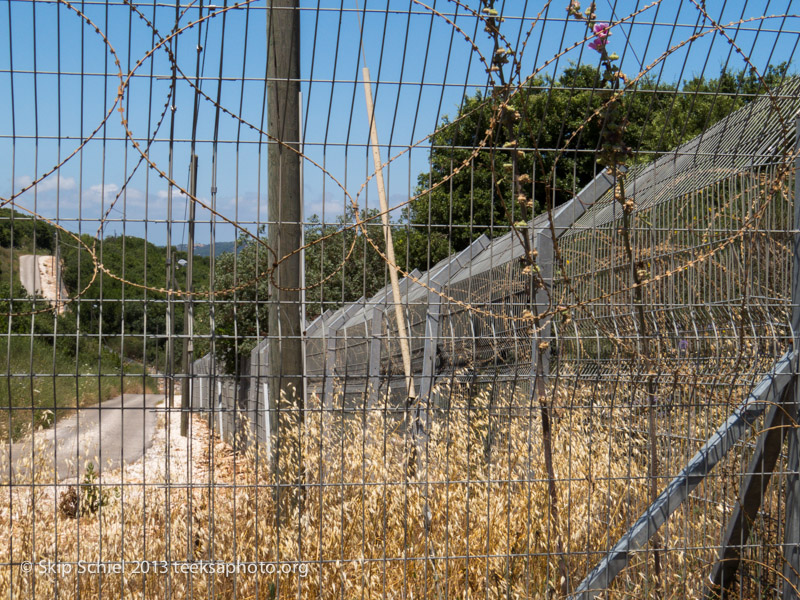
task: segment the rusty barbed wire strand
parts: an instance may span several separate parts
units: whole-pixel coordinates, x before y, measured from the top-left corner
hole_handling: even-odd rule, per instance
[[[58,0],[90,25],[102,39],[114,57],[118,70],[117,76],[121,82],[113,105],[99,125],[72,153],[50,170],[8,198],[0,198],[0,207],[10,203],[15,206],[14,200],[58,170],[94,138],[116,109],[121,115],[120,122],[129,141],[141,157],[101,219],[100,230],[142,162],[189,200],[230,225],[267,250],[273,257],[273,263],[252,278],[226,289],[210,291],[199,290],[190,292],[143,284],[123,278],[106,267],[96,256],[97,236],[89,252],[96,269],[93,279],[101,272],[124,284],[156,293],[186,297],[206,297],[213,293],[224,295],[243,290],[268,277],[272,280],[275,268],[290,257],[313,246],[335,238],[355,229],[380,257],[387,267],[449,303],[479,316],[526,324],[532,334],[538,334],[545,326],[532,327],[530,316],[499,313],[458,299],[427,284],[423,277],[416,277],[398,265],[391,263],[367,230],[367,224],[382,217],[382,211],[362,218],[358,200],[374,176],[374,172],[368,176],[354,195],[328,170],[307,155],[264,131],[211,98],[182,71],[168,45],[171,40],[224,12],[238,10],[257,0],[246,0],[213,11],[163,36],[149,19],[129,0],[122,0],[153,32],[159,41],[141,57],[127,74],[123,74],[117,54],[107,37],[91,20],[67,0]],[[334,182],[350,201],[354,221],[320,237],[283,257],[277,257],[265,241],[221,212],[212,208],[169,177],[149,156],[147,151],[167,113],[173,83],[153,134],[143,150],[119,107],[127,87],[135,72],[160,48],[164,49],[170,64],[174,65],[181,81],[187,84],[205,100],[243,125],[298,155]],[[485,134],[471,151],[470,155],[439,181],[389,208],[389,213],[407,206],[423,196],[447,184],[466,168],[485,149],[496,150],[489,142],[503,112],[532,79],[569,52],[591,40],[593,36],[588,36],[567,46],[539,66],[516,85],[510,87],[508,96],[497,104],[489,96],[474,108],[406,147],[382,163],[384,168],[447,129],[455,126],[487,107],[494,107]],[[725,24],[714,23],[711,28],[698,32],[674,45],[653,61],[594,111],[575,129],[556,154],[553,165],[543,178],[546,186],[560,159],[574,139],[611,104],[620,98],[639,81],[668,57],[686,45],[711,33],[724,34],[724,30],[744,23],[784,18],[790,15],[773,14],[742,19]],[[674,276],[709,259],[749,231],[766,209],[766,204],[726,242],[669,271],[643,281],[637,285],[646,286]],[[589,306],[629,292],[638,286],[634,284],[597,296],[555,306],[550,297],[550,307],[538,315],[539,320],[574,310],[587,311]],[[469,35],[450,18],[419,0],[413,2],[444,21],[464,38],[491,75],[489,64]],[[360,239],[356,237],[334,269],[318,282],[301,288],[285,288],[290,291],[307,290],[322,286],[343,270]],[[518,54],[513,54],[512,69],[519,78],[524,50],[536,25],[553,2],[549,0],[532,22]],[[574,295],[557,240],[553,235],[554,254],[563,282]],[[630,346],[606,327],[589,310],[588,315],[597,327],[619,346],[631,350]],[[610,24],[611,29],[630,20],[660,4],[662,0],[657,0]],[[484,23],[492,16],[483,15],[455,0],[456,4]],[[546,193],[548,221],[551,234],[555,233],[550,196]],[[509,230],[520,239],[524,236],[515,223],[509,222]],[[53,224],[52,220],[31,211],[32,216]],[[773,104],[777,107],[777,102],[768,87],[764,86]],[[752,63],[737,46],[737,50],[752,68]],[[182,16],[194,5],[194,1],[183,8]],[[778,180],[784,179],[789,169],[784,169]],[[777,110],[785,133],[785,121]],[[14,317],[32,313],[8,313]],[[510,47],[506,38],[500,33],[500,39]],[[535,265],[535,259],[528,254],[528,260]],[[49,312],[52,307],[35,312]],[[548,297],[551,291],[545,286]]]

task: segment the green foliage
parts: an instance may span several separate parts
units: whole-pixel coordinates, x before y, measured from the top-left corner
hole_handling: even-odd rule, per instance
[[[80,504],[81,514],[94,514],[109,503],[110,499],[110,490],[101,488],[98,482],[98,474],[94,467],[93,463],[89,462],[86,468],[83,483],[81,487],[82,491],[82,499]]]
[[[12,283],[4,278],[0,282],[0,329],[3,333],[32,334],[37,337],[53,336],[57,320],[68,328],[70,319],[59,319],[52,311],[46,310],[50,306],[48,302],[40,298],[30,297],[17,278]],[[7,316],[15,313],[22,316]],[[45,310],[37,314],[26,314]]]
[[[98,259],[113,273],[137,285],[128,284],[97,270],[91,254],[85,247],[93,248],[93,238],[87,234],[81,237],[84,247],[68,234],[46,224],[51,238],[58,241],[58,253],[63,264],[62,277],[68,295],[77,300],[68,304],[64,313],[58,316],[48,310],[49,304],[45,299],[30,297],[20,283],[18,271],[18,255],[32,250],[28,248],[15,249],[12,253],[10,248],[0,247],[3,259],[0,268],[0,325],[3,331],[19,334],[32,334],[40,339],[59,333],[58,352],[74,358],[79,346],[75,340],[78,333],[85,338],[99,336],[105,349],[113,349],[124,360],[155,362],[163,353],[167,311],[166,294],[144,290],[143,285],[167,289],[166,249],[132,236],[111,236],[96,245]],[[208,278],[209,259],[200,257],[194,261],[195,289],[203,289]],[[13,224],[14,240],[22,239],[17,235],[18,224],[28,223],[20,213],[14,213],[13,219],[0,220],[0,224]],[[182,334],[183,305],[179,302],[176,308],[176,334]],[[9,328],[8,313],[28,313],[43,310],[40,314],[13,317]],[[182,272],[178,270],[175,281],[178,287],[186,285]],[[176,252],[174,261],[186,256],[185,252]],[[71,342],[65,341],[64,336],[71,336]],[[38,246],[37,251],[49,250]]]
[[[362,296],[371,297],[388,282],[385,261],[367,239],[361,227],[353,227],[355,220],[352,215],[339,217],[336,223],[322,225],[316,215],[311,218],[305,234],[305,244],[313,244],[305,250],[307,320],[311,320],[326,310],[335,309],[345,303],[357,300]],[[384,253],[385,242],[382,224],[376,209],[360,214],[369,239]]]
[[[262,244],[243,237],[236,253],[224,253],[218,257],[215,266],[215,287],[218,291],[213,305],[214,345],[217,358],[225,371],[234,375],[249,359],[249,353],[267,333],[270,292],[269,270],[272,262],[268,251]],[[386,284],[385,262],[365,237],[361,228],[352,226],[356,222],[351,216],[339,216],[336,223],[322,225],[317,216],[312,216],[305,230],[306,311],[307,321],[312,320],[326,310],[333,309],[364,296],[370,297]],[[361,214],[362,220],[373,218],[364,224],[369,236],[382,252],[386,249],[382,227],[376,211]],[[211,314],[209,305],[201,304],[196,307],[196,333],[211,333]],[[199,340],[195,345],[195,353],[198,357],[212,349],[209,340]]]
[[[0,348],[0,370],[11,375],[0,379],[0,439],[17,439],[29,430],[42,426],[47,427],[79,406],[91,405],[117,395],[122,392],[135,393],[155,390],[155,382],[145,375],[142,365],[121,363],[119,355],[106,349],[96,337],[80,336],[59,329],[52,335],[31,336],[25,333],[25,322],[29,328],[32,318],[28,317],[13,317],[10,336],[5,336]],[[53,321],[50,312],[35,316],[35,322],[47,316]]]
[[[49,253],[53,251],[56,244],[57,228],[44,221],[35,218],[31,215],[4,208],[0,210],[0,247],[7,248],[13,248],[31,252],[35,249]]]
[[[267,328],[269,289],[269,278],[267,271],[271,264],[270,255],[266,247],[250,238],[241,237],[236,252],[220,254],[216,259],[214,289],[218,291],[212,304],[199,304],[195,310],[195,333],[210,334],[213,308],[213,333],[215,337],[214,348],[218,360],[225,371],[232,374],[237,373],[249,358],[249,354],[258,342],[258,338],[266,335]],[[201,356],[211,350],[210,341],[203,339],[195,343],[195,356]]]
[[[59,511],[65,517],[73,519],[91,514],[95,514],[103,507],[109,504],[111,497],[111,490],[103,489],[98,482],[99,477],[93,463],[89,462],[86,467],[83,482],[80,486],[80,495],[74,486],[70,486],[67,490],[61,493],[59,503]],[[115,487],[115,492],[119,495],[119,488]]]
[[[604,168],[596,160],[607,124],[597,115],[610,87],[595,67],[587,65],[571,66],[554,79],[534,79],[512,97],[506,111],[497,114],[498,122],[490,128],[492,116],[498,107],[479,92],[465,99],[455,120],[444,117],[437,133],[433,136],[429,170],[418,175],[416,192],[419,196],[406,211],[410,230],[395,237],[398,261],[410,268],[425,270],[452,253],[461,250],[482,234],[499,235],[508,230],[511,223],[527,217],[526,209],[541,213],[550,202],[554,207],[569,199]],[[639,81],[634,90],[623,95],[618,112],[627,120],[621,142],[634,151],[633,162],[646,162],[694,137],[765,90],[757,77],[749,71],[723,72],[716,78],[693,77],[681,86],[660,83],[646,77]],[[769,67],[763,81],[770,87],[778,85],[788,71],[787,63]],[[521,189],[512,189],[512,153],[516,153],[516,168],[525,184]],[[466,161],[491,129],[488,145],[467,164]],[[509,147],[512,132],[518,148]]]
[[[166,293],[148,290],[144,288],[169,289],[167,261],[167,249],[133,236],[109,236],[96,245],[97,258],[113,274],[132,283],[125,283],[99,270],[93,281],[94,262],[90,253],[73,240],[67,240],[62,235],[61,254],[64,266],[63,277],[68,293],[73,297],[85,289],[80,301],[71,306],[69,313],[80,322],[80,330],[85,333],[101,334],[106,343],[130,360],[154,362],[163,356],[167,326],[168,297]],[[207,289],[210,261],[208,257],[193,257],[193,289],[198,290]],[[182,335],[184,303],[175,303],[175,335]],[[174,289],[185,289],[187,285],[185,269],[176,267]],[[185,260],[187,253],[173,250],[173,261]],[[91,249],[93,241],[90,236],[83,236],[84,243]],[[175,349],[180,352],[180,343]]]
[[[63,314],[57,315],[46,300],[29,296],[19,280],[19,255],[28,253],[58,254],[64,263],[62,273],[67,293],[74,298],[93,279],[94,263],[89,252],[71,236],[46,223],[31,221],[23,213],[0,211],[0,232],[4,232],[3,244],[13,242],[14,246],[0,246],[0,329],[7,339],[0,347],[0,363],[4,371],[13,375],[31,373],[29,377],[7,376],[0,388],[0,407],[27,408],[31,410],[11,410],[0,423],[0,434],[16,439],[31,427],[48,426],[74,408],[102,401],[123,391],[136,393],[155,388],[154,382],[145,376],[143,362],[163,353],[166,307],[163,294],[146,293],[142,288],[122,283],[111,277],[99,274],[77,302],[69,303]],[[110,270],[135,282],[164,287],[167,251],[137,238],[108,237],[103,244],[102,260]],[[208,259],[196,260],[198,279],[208,275]],[[143,345],[145,337],[150,341],[146,357]],[[92,237],[84,236],[83,241],[91,248]],[[178,319],[177,328],[179,333],[183,322]]]
[[[77,244],[62,243],[63,272],[64,282],[70,295],[74,295],[84,289],[91,282],[82,297],[81,306],[83,327],[89,326],[93,334],[102,330],[104,335],[135,334],[153,336],[164,336],[166,329],[167,294],[161,292],[147,291],[145,287],[164,289],[171,287],[167,279],[167,250],[137,237],[127,236],[112,236],[104,239],[97,247],[98,260],[112,273],[132,283],[127,285],[99,270],[93,282],[94,264],[91,254]],[[193,265],[194,289],[205,289],[208,279],[209,261],[208,257],[195,257]],[[184,272],[176,268],[176,288],[184,288],[186,284]],[[179,302],[176,327],[179,333],[182,326],[182,306]],[[174,252],[173,257],[174,262],[186,257],[186,252]],[[93,239],[84,235],[84,242],[91,248]]]

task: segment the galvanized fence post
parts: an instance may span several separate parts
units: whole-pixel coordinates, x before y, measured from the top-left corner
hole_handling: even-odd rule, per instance
[[[540,229],[533,231],[534,248],[537,252],[537,262],[543,287],[537,289],[532,301],[538,315],[551,308],[551,295],[555,272],[555,247],[560,236],[566,231],[600,198],[613,186],[615,180],[606,170],[602,170],[592,181],[585,186],[569,201],[560,207],[553,209],[547,220],[540,225]],[[549,373],[549,351],[552,335],[552,317],[546,317],[538,332],[532,336],[532,376],[537,377],[536,371],[540,353],[542,354],[542,374],[546,377]],[[540,349],[540,342],[548,343]]]
[[[380,398],[381,358],[381,353],[383,330],[384,309],[377,305],[373,309],[370,327],[368,374],[367,407],[367,411],[373,410],[378,404]]]
[[[438,341],[440,337],[441,296],[439,292],[443,288],[439,280],[429,282],[429,288],[427,296],[427,310],[425,319],[424,348],[421,377],[419,387],[419,397],[418,404],[424,404],[423,410],[429,408],[429,398],[436,372],[436,364]]]
[[[800,580],[800,517],[800,431],[797,427],[798,404],[800,406],[800,387],[797,380],[800,364],[800,298],[800,200],[800,155],[795,154],[794,183],[793,259],[792,288],[792,319],[791,323],[795,356],[793,361],[795,381],[793,403],[790,413],[793,423],[789,431],[787,477],[785,499],[784,570],[784,598],[797,598]],[[800,154],[800,113],[795,118],[795,152]]]

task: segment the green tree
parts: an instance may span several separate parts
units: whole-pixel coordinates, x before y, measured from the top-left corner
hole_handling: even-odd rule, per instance
[[[198,303],[196,310],[196,333],[210,334],[213,316],[214,350],[221,366],[227,373],[236,374],[249,359],[250,352],[267,334],[267,314],[270,291],[269,273],[273,260],[266,246],[248,237],[242,236],[236,252],[224,253],[217,257],[215,268],[215,295],[211,303]],[[311,217],[305,231],[306,321],[311,321],[325,311],[356,300],[363,296],[370,297],[383,287],[387,279],[384,260],[366,238],[351,214],[338,217],[335,223],[322,224],[317,216]],[[385,247],[382,225],[376,217],[377,211],[361,214],[361,220],[372,219],[362,225],[381,252]],[[200,339],[195,347],[196,356],[200,356],[212,350],[210,340]]]
[[[269,278],[268,271],[273,261],[267,248],[250,237],[241,236],[235,251],[221,254],[216,258],[215,267],[214,295],[209,302],[198,304],[195,313],[195,333],[214,335],[213,348],[221,367],[228,373],[237,374],[249,359],[249,353],[267,333],[269,290]],[[199,357],[212,349],[211,341],[207,339],[195,345],[195,355]],[[212,317],[214,327],[211,331]]]
[[[7,248],[14,248],[29,252],[36,250],[40,253],[48,253],[55,248],[55,243],[58,232],[57,228],[42,220],[35,218],[31,215],[4,208],[0,210],[0,247]]]
[[[554,207],[569,199],[605,167],[597,162],[597,153],[606,124],[594,113],[601,108],[601,90],[608,89],[594,66],[573,64],[556,78],[535,78],[513,96],[505,111],[480,93],[465,98],[454,120],[445,116],[431,141],[430,168],[417,177],[416,197],[406,212],[408,228],[395,238],[398,260],[409,268],[425,270],[455,251],[461,250],[483,233],[494,235],[506,232],[512,223],[543,211],[550,202]],[[765,90],[759,78],[748,70],[720,73],[718,78],[695,77],[680,85],[659,83],[651,77],[644,77],[620,100],[624,116],[623,143],[632,149],[635,162],[646,162],[694,137]],[[778,86],[788,71],[787,63],[769,67],[763,78],[768,87]],[[510,153],[516,153],[516,166],[524,189],[512,189]],[[487,146],[470,160],[470,156],[491,129]],[[508,143],[513,137],[517,146]]]
[[[370,297],[387,284],[388,278],[385,261],[365,237],[364,230],[381,252],[385,252],[385,242],[383,228],[376,209],[361,213],[362,226],[355,226],[356,221],[352,215],[338,217],[336,223],[321,224],[317,216],[312,216],[305,232],[305,241],[308,246],[305,252],[306,286],[306,313],[309,321],[328,309],[336,309],[344,303],[355,301],[363,296]]]
[[[69,236],[61,235],[60,240],[61,255],[64,263],[63,278],[68,294],[73,297],[86,288],[78,302],[69,305],[67,314],[76,320],[80,311],[80,332],[94,334],[102,332],[105,345],[115,349],[120,349],[127,359],[154,361],[163,351],[167,329],[168,294],[145,288],[166,289],[171,287],[167,279],[167,250],[135,236],[108,236],[96,245],[97,258],[116,278],[99,270],[93,281],[94,263],[91,253]],[[193,276],[195,290],[208,289],[209,258],[195,256]],[[175,313],[175,334],[182,334],[184,304],[178,296]],[[176,289],[185,288],[185,272],[178,268],[175,277]],[[175,262],[186,258],[186,253],[173,249],[173,258]],[[86,234],[81,238],[88,248],[93,248],[93,238]],[[181,344],[176,344],[176,358],[179,358]],[[116,277],[122,278],[131,283],[124,283]],[[147,338],[147,351],[143,350]]]

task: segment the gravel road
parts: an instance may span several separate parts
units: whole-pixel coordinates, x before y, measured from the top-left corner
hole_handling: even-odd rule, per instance
[[[0,452],[0,482],[8,483],[10,475],[16,483],[27,478],[34,445],[41,454],[41,460],[37,462],[37,469],[56,467],[59,481],[81,475],[87,461],[93,462],[96,471],[118,467],[122,461],[128,463],[138,460],[152,443],[157,415],[156,409],[164,400],[164,394],[126,394],[97,405],[78,409],[74,415],[60,421],[52,428],[38,432],[34,435],[11,445],[4,444]]]

